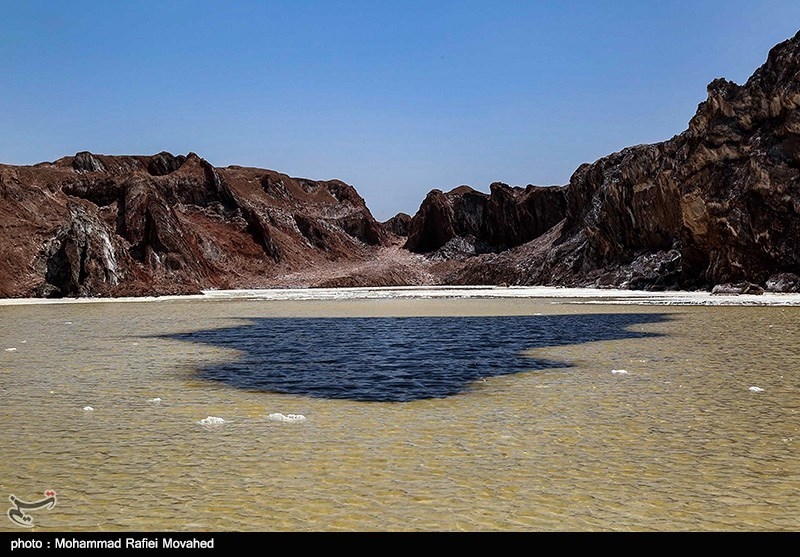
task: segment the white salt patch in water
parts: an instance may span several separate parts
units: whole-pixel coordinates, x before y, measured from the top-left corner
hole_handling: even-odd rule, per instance
[[[84,409],[82,410],[87,411],[93,411],[94,409],[94,408],[90,406],[86,406],[82,408]]]
[[[765,389],[756,386],[753,386],[749,387],[749,390],[753,392],[763,392],[764,390]]]
[[[267,418],[273,421],[288,422],[301,422],[306,420],[305,416],[297,414],[289,414],[285,415],[279,412],[275,413],[270,413]]]
[[[219,417],[209,416],[196,423],[204,425],[209,425],[224,424],[225,420]]]
[[[611,370],[612,374],[628,374],[628,371],[623,369],[615,369]]]

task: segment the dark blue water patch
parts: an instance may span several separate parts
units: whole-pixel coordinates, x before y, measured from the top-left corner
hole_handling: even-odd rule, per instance
[[[172,335],[168,338],[239,350],[242,354],[241,359],[202,367],[198,371],[198,377],[249,390],[361,401],[408,401],[452,396],[462,392],[478,379],[530,371],[569,367],[569,363],[529,357],[522,352],[532,349],[563,346],[596,341],[659,336],[653,333],[630,330],[632,326],[664,321],[666,316],[656,313],[528,316],[448,317],[286,318],[251,318],[239,326]]]

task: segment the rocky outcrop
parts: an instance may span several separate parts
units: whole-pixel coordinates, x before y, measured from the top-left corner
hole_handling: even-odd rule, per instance
[[[363,200],[352,187],[337,180],[322,182],[294,178],[268,170],[238,167],[216,168],[195,154],[177,156],[164,152],[151,156],[107,156],[84,152],[57,161],[26,167],[0,166],[0,296],[111,296],[199,292],[203,289],[270,286],[276,277],[330,262],[356,262],[370,259],[376,251],[397,239],[372,217]]]
[[[766,282],[766,290],[772,292],[789,293],[800,292],[800,276],[792,273],[776,273],[769,278]]]
[[[409,227],[411,219],[411,216],[406,213],[401,212],[388,220],[382,223],[384,228],[391,233],[399,237],[407,237],[409,233]]]
[[[492,183],[489,195],[477,191],[468,186],[461,186],[446,193],[436,189],[430,192],[408,225],[408,238],[404,246],[409,250],[420,253],[434,252],[445,246],[453,247],[462,246],[461,252],[469,254],[503,251],[537,238],[565,217],[566,201],[564,187],[541,187],[530,185],[525,188],[511,187],[502,183]]]
[[[216,168],[196,155],[109,156],[83,152],[54,162],[22,167],[0,165],[0,296],[108,296],[197,292],[202,289],[277,286],[377,286],[425,284],[496,284],[590,286],[645,289],[715,289],[718,294],[800,291],[800,33],[770,50],[766,63],[743,85],[715,78],[684,132],[664,142],[630,147],[579,167],[566,185],[514,187],[495,182],[486,194],[464,185],[447,192],[432,189],[414,216],[400,214],[384,223],[377,223],[354,188],[340,181],[310,181],[268,170],[235,166]]]
[[[577,169],[567,186],[565,219],[546,242],[532,242],[518,249],[474,260],[451,279],[456,282],[497,281],[500,277],[518,284],[598,285],[631,288],[710,288],[718,284],[754,283],[762,286],[775,273],[800,273],[800,67],[800,34],[772,48],[766,63],[742,86],[718,78],[708,85],[708,98],[699,106],[686,131],[662,143],[630,147]]]
[[[80,201],[67,201],[67,221],[50,240],[45,243],[34,264],[45,279],[35,291],[38,296],[51,297],[78,296],[90,294],[92,285],[104,284],[114,288],[124,277],[120,271],[119,259],[124,256],[124,252],[120,253],[119,241],[111,235],[99,215]]]
[[[764,288],[755,284],[747,282],[740,282],[742,283],[730,284],[732,283],[719,284],[713,287],[711,291],[711,295],[739,295],[743,294],[756,295],[760,295],[764,293]]]

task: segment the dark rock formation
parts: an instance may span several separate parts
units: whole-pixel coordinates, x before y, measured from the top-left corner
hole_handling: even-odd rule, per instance
[[[564,187],[541,187],[530,185],[525,188],[513,187],[500,183],[493,183],[490,187],[490,194],[481,193],[468,186],[462,186],[445,193],[437,189],[430,192],[409,224],[408,238],[404,246],[414,252],[425,253],[437,250],[447,245],[468,245],[470,253],[496,252],[520,245],[538,237],[564,218],[566,206]]]
[[[388,220],[382,223],[385,229],[395,235],[401,237],[407,237],[409,232],[409,226],[411,219],[410,215],[401,212]]]
[[[713,295],[738,295],[743,294],[760,295],[764,293],[764,289],[758,285],[747,282],[741,282],[735,284],[729,283],[721,284],[714,286],[710,293]]]
[[[763,285],[772,274],[800,272],[800,65],[800,34],[772,48],[766,63],[742,86],[717,78],[708,87],[708,99],[700,104],[686,131],[661,144],[633,146],[576,169],[568,185],[566,217],[547,237],[547,242],[534,241],[518,249],[474,260],[449,280],[456,282],[497,282],[502,279],[519,284],[600,285],[633,288],[710,288],[718,284],[748,282]]]
[[[148,173],[154,176],[163,176],[171,173],[179,169],[186,160],[186,156],[175,156],[167,152],[162,152],[152,158],[147,165],[147,169]]]
[[[791,292],[800,292],[800,276],[792,273],[777,273],[766,280],[766,290],[772,292],[790,293]]]
[[[46,242],[34,265],[44,274],[45,280],[37,289],[37,295],[47,297],[77,296],[90,294],[92,285],[107,285],[114,288],[123,277],[120,273],[119,257],[124,257],[124,250],[121,255],[119,241],[110,234],[99,215],[83,202],[69,200],[67,204],[67,222],[58,231],[55,236]]]

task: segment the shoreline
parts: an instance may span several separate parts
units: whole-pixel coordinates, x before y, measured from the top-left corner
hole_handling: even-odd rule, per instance
[[[130,302],[207,301],[245,300],[256,301],[313,301],[387,299],[411,299],[540,298],[558,299],[563,303],[586,304],[682,305],[725,306],[761,306],[790,307],[800,306],[800,293],[726,294],[713,294],[702,291],[666,291],[660,292],[612,289],[554,287],[543,286],[405,286],[401,287],[303,288],[281,288],[218,290],[204,290],[201,294],[105,298],[0,298],[0,306]]]

